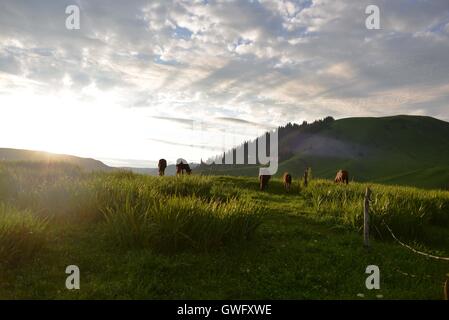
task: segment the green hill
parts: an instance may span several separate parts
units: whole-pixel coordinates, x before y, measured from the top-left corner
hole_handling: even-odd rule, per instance
[[[352,180],[364,182],[369,181],[390,184],[410,185],[427,188],[449,189],[449,123],[429,117],[400,115],[391,117],[373,118],[349,118],[336,120],[329,118],[309,124],[295,125],[290,124],[279,128],[279,144],[280,162],[277,176],[288,170],[296,177],[301,176],[306,167],[311,167],[315,177],[328,178],[333,178],[337,170],[343,168],[348,170]],[[215,165],[211,166],[201,165],[201,172],[205,174],[249,175],[257,175],[258,170],[257,166],[239,165],[230,166],[226,165]]]
[[[96,171],[100,170],[105,171],[112,170],[112,168],[97,160],[88,158],[84,158],[68,155],[56,154],[40,151],[36,151],[17,149],[4,148],[0,148],[0,161],[17,162],[24,162],[47,163],[67,163],[78,167],[86,171]]]

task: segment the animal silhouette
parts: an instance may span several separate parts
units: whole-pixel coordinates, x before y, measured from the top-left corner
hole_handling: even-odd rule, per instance
[[[335,183],[344,183],[348,184],[349,182],[349,175],[348,171],[344,170],[339,170],[335,178]]]
[[[260,190],[262,191],[266,189],[264,188],[266,188],[271,177],[270,175],[260,175],[259,178],[260,186]]]
[[[285,172],[283,176],[283,180],[284,186],[287,192],[289,192],[291,187],[292,181],[292,177],[290,173],[286,172]]]
[[[165,174],[165,170],[167,166],[167,161],[164,159],[160,159],[158,163],[159,176],[164,176]]]
[[[178,160],[177,158],[176,170],[176,174],[178,175],[182,175],[184,174],[184,170],[188,175],[190,175],[192,171],[189,165],[185,159],[179,158]]]

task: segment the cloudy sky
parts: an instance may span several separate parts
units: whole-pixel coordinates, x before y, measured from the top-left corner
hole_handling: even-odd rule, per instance
[[[449,121],[449,0],[443,0],[338,0],[242,0],[238,1],[218,0],[109,1],[103,0],[0,0],[0,146],[52,151],[99,158],[112,165],[148,166],[163,156],[172,162],[180,156],[194,162],[212,155],[275,126],[291,122],[311,121],[330,115],[336,118],[404,114],[428,115]],[[380,30],[367,30],[365,8],[371,3],[380,7]],[[80,7],[80,30],[66,29],[66,8],[69,4]]]

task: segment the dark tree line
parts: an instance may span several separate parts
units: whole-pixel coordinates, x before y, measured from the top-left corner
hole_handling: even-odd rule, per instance
[[[301,124],[293,123],[289,122],[284,126],[277,127],[279,142],[279,162],[283,161],[289,158],[293,155],[289,141],[290,138],[303,134],[311,134],[320,132],[330,126],[335,119],[331,116],[309,123],[305,121]],[[244,164],[247,165],[252,162],[260,163],[258,156],[254,159],[252,153],[250,156],[248,151],[250,145],[254,151],[255,149],[257,156],[259,146],[258,142],[260,137],[250,141],[246,141],[240,145],[216,157],[215,159],[223,159],[223,164],[225,157],[232,159],[232,163],[237,163],[237,153],[243,151]],[[266,147],[267,149],[265,153],[268,157],[270,154],[270,140],[267,132],[266,135]],[[206,166],[205,162],[201,162],[201,166]],[[211,158],[207,161],[213,160]]]

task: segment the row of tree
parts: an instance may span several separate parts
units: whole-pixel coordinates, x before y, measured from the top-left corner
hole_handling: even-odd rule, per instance
[[[289,122],[284,126],[277,127],[279,142],[279,163],[293,156],[292,146],[291,143],[296,139],[300,138],[301,134],[311,134],[319,132],[327,128],[335,121],[333,117],[328,117],[309,123],[305,121],[301,124],[293,123]],[[222,165],[225,163],[224,159],[232,159],[232,165],[228,163],[228,166],[242,165],[259,165],[260,163],[258,156],[259,140],[261,137],[255,139],[250,141],[246,141],[240,145],[224,153],[213,158],[208,159],[206,162],[201,161],[200,168],[206,166],[210,163],[214,162]],[[266,148],[265,153],[268,157],[270,154],[270,140],[267,131],[266,136]],[[243,163],[238,164],[237,154],[243,154]],[[249,150],[256,150],[256,154],[249,153]]]

